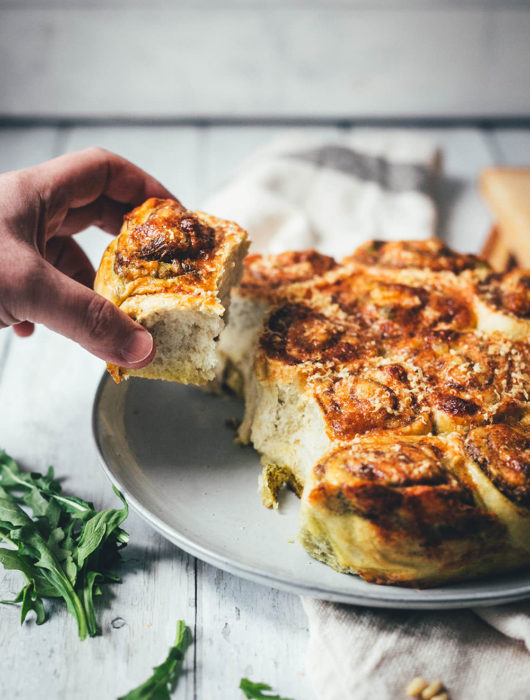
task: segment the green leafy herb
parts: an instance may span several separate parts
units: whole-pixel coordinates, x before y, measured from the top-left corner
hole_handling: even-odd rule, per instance
[[[35,611],[37,624],[42,624],[47,619],[42,598],[63,598],[68,610],[76,618],[80,640],[96,635],[98,630],[94,607],[94,597],[101,594],[101,584],[120,581],[114,572],[121,558],[119,550],[128,543],[128,534],[120,527],[128,515],[128,507],[122,495],[114,489],[123,504],[123,508],[97,512],[92,504],[79,498],[64,495],[51,467],[46,474],[22,472],[16,462],[4,452],[0,450],[0,541],[4,541],[8,547],[0,547],[0,562],[6,569],[19,570],[27,583],[14,600],[0,602],[21,605],[21,623],[31,610]]]
[[[283,698],[277,694],[273,695],[268,692],[264,693],[263,691],[272,691],[272,687],[265,683],[253,682],[245,678],[242,678],[239,686],[247,698],[251,699],[266,700],[293,700],[288,698]]]
[[[177,633],[175,643],[170,649],[166,660],[160,665],[154,668],[152,676],[140,686],[125,695],[118,700],[169,700],[171,692],[175,690],[186,651],[192,640],[191,632],[183,620],[177,622]]]

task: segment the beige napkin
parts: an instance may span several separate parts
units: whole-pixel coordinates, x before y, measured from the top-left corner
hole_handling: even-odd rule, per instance
[[[392,611],[341,605],[304,598],[303,603],[309,619],[310,637],[306,659],[307,673],[319,700],[392,700],[406,697],[405,688],[414,677],[419,675],[430,681],[442,680],[454,700],[521,700],[530,698],[530,603],[519,603],[480,610],[426,611]]]
[[[278,252],[314,247],[339,259],[368,238],[397,239],[422,239],[436,234],[436,211],[433,194],[440,168],[440,156],[435,144],[407,132],[367,130],[325,142],[306,138],[303,133],[287,133],[248,160],[233,181],[209,200],[204,209],[237,221],[249,230],[255,252]],[[319,700],[392,700],[405,697],[405,686],[418,674],[431,681],[442,679],[454,700],[530,700],[530,603],[470,610],[424,612],[391,611],[341,605],[304,598],[303,604],[309,619],[310,637],[307,655],[307,672]]]

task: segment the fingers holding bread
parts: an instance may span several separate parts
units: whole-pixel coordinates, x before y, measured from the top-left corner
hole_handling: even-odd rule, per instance
[[[218,359],[217,342],[226,322],[231,288],[239,283],[243,269],[242,264],[248,248],[247,233],[236,224],[199,212],[188,211],[178,200],[151,198],[125,216],[120,234],[107,248],[96,276],[94,289],[148,330],[153,336],[157,349],[152,362],[143,369],[129,369],[117,363],[109,365],[109,370],[116,382],[131,375],[203,385],[214,378]]]

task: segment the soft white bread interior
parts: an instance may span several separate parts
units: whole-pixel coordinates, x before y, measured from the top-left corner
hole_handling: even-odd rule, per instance
[[[277,507],[280,488],[286,483],[299,494],[307,471],[326,450],[329,445],[319,407],[313,397],[305,395],[297,376],[286,372],[281,377],[262,376],[257,367],[259,354],[258,343],[266,316],[276,304],[304,293],[304,286],[334,270],[337,265],[334,260],[313,250],[306,250],[268,256],[250,255],[244,260],[244,274],[239,288],[233,290],[229,323],[221,335],[219,346],[221,370],[215,388],[225,386],[245,399],[245,414],[238,433],[239,441],[245,444],[251,442],[262,455],[263,468],[260,484],[263,502],[269,507]],[[265,363],[262,367],[267,372]]]
[[[296,293],[298,288],[318,276],[323,275],[337,266],[334,260],[313,250],[282,253],[278,255],[263,256],[257,254],[247,256],[244,261],[244,271],[240,286],[232,290],[231,301],[230,322],[223,331],[218,347],[219,355],[218,373],[215,384],[210,387],[215,390],[224,386],[241,396],[246,396],[245,387],[251,379],[258,340],[267,313],[275,303]]]
[[[218,373],[215,386],[210,389],[220,389],[224,385],[239,396],[245,397],[245,389],[248,385],[252,374],[253,362],[257,347],[258,338],[262,327],[263,319],[269,306],[268,301],[242,295],[236,290],[232,290],[230,306],[230,320],[221,334],[218,346]]]
[[[239,436],[243,443],[250,441],[261,454],[263,468],[260,480],[260,487],[263,503],[268,507],[277,508],[279,490],[284,483],[288,485],[300,496],[308,473],[313,466],[329,448],[331,443],[327,435],[325,423],[317,402],[313,396],[305,392],[298,378],[287,373],[280,377],[269,376],[268,380],[262,377],[258,368],[258,376],[253,377],[246,393],[245,416],[239,430]]]
[[[175,303],[174,294],[156,294],[151,295],[134,296],[124,302],[121,308],[142,325],[152,334],[156,344],[156,354],[149,366],[139,370],[120,371],[121,376],[139,376],[176,381],[183,383],[201,384],[210,380],[214,374],[217,363],[216,343],[224,326],[224,319],[217,311]]]
[[[218,362],[217,344],[221,333],[226,324],[231,288],[239,283],[248,246],[247,233],[236,224],[199,212],[189,212],[178,201],[150,199],[126,216],[120,235],[108,247],[104,254],[95,280],[95,290],[113,302],[152,333],[156,346],[156,355],[150,365],[138,370],[131,370],[109,365],[109,370],[116,382],[130,375],[188,383],[203,384],[214,379]]]

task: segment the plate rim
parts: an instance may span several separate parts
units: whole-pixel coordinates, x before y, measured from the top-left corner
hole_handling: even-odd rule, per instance
[[[213,566],[256,583],[275,588],[294,594],[334,602],[389,609],[429,610],[458,609],[499,605],[526,599],[530,597],[530,577],[526,584],[508,586],[507,590],[476,592],[471,591],[458,598],[453,596],[440,594],[425,600],[418,600],[396,597],[391,600],[377,595],[378,584],[372,584],[375,588],[373,597],[370,593],[342,593],[297,579],[291,579],[261,571],[257,572],[254,568],[217,552],[204,546],[174,529],[146,507],[120,480],[106,460],[100,438],[98,427],[98,411],[103,390],[109,381],[114,381],[105,370],[96,389],[92,406],[91,419],[92,432],[101,467],[109,480],[125,497],[127,502],[138,515],[165,538],[187,553]],[[420,593],[434,589],[416,589]],[[400,590],[396,585],[393,590]],[[407,587],[408,591],[415,590]]]

